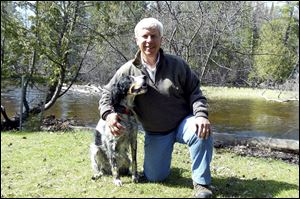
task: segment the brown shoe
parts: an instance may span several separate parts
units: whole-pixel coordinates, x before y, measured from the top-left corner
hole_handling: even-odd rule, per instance
[[[212,191],[210,189],[209,185],[201,185],[194,182],[195,199],[196,198],[211,198],[212,196]]]

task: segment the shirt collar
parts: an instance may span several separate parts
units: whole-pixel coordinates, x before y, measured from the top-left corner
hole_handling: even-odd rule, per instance
[[[141,61],[143,66],[151,70],[155,70],[158,63],[160,59],[160,52],[158,52],[158,54],[157,59],[155,64],[155,68],[153,69],[148,65],[150,64],[148,64],[143,60],[142,55],[141,53],[140,57],[141,55]]]
[[[142,65],[141,56],[141,52],[142,51],[138,50],[134,57],[133,61],[132,59],[132,64],[139,68],[140,68],[144,65]],[[159,52],[160,54],[160,58],[158,59],[163,59],[164,55],[164,52],[162,48],[160,48]],[[161,61],[163,60],[158,60]]]

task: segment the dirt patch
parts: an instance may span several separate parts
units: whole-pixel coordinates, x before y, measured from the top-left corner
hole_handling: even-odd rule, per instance
[[[280,151],[269,148],[264,148],[260,146],[258,147],[241,145],[238,145],[234,146],[221,146],[215,147],[220,150],[225,150],[233,152],[242,156],[260,157],[263,158],[270,158],[284,161],[285,162],[293,164],[298,164],[299,166],[299,154],[294,153],[285,151]]]
[[[69,131],[73,130],[73,126],[77,126],[82,125],[75,119],[58,119],[53,115],[52,115],[45,117],[43,120],[42,130],[51,131]]]

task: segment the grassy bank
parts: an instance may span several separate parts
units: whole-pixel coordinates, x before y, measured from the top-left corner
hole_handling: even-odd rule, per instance
[[[184,145],[175,144],[174,153],[172,163],[172,173],[165,183],[147,183],[135,184],[131,183],[130,177],[123,177],[123,187],[115,187],[112,183],[112,177],[104,177],[95,182],[91,180],[92,173],[89,156],[89,144],[92,139],[92,132],[86,131],[78,131],[66,133],[60,132],[56,133],[40,132],[30,133],[22,132],[1,132],[1,197],[72,197],[77,198],[100,197],[170,197],[179,198],[192,197],[192,184],[190,170],[190,161],[187,147]],[[248,157],[242,157],[229,152],[218,150],[214,150],[214,155],[211,167],[215,197],[219,198],[226,197],[272,197],[276,198],[289,197],[299,198],[299,166],[269,159],[264,159]],[[138,147],[138,169],[142,172],[143,150],[143,137],[139,134]]]
[[[260,99],[264,100],[266,98],[265,97],[269,99],[293,99],[299,96],[299,92],[289,91],[283,91],[266,89],[250,88],[225,87],[217,87],[203,86],[201,88],[203,92],[208,98],[215,99],[232,99],[245,99],[243,98],[250,99]]]

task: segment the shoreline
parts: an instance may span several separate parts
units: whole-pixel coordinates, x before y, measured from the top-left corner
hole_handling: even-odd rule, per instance
[[[242,156],[256,157],[265,158],[269,158],[286,162],[292,164],[299,164],[299,141],[280,139],[273,139],[273,143],[279,140],[285,143],[288,143],[289,147],[288,148],[278,147],[274,147],[272,144],[272,139],[268,138],[262,139],[239,136],[227,134],[218,133],[214,133],[214,148],[216,153],[221,153],[224,151],[229,151]],[[93,134],[94,128],[76,125],[76,121],[70,120],[62,120],[56,119],[52,117],[47,120],[43,121],[42,130],[46,132],[53,132],[51,133],[60,132],[89,131]],[[255,140],[261,141],[259,142],[254,142]],[[138,132],[143,133],[143,130]],[[270,144],[265,144],[268,142]]]
[[[236,87],[204,86],[200,87],[204,94],[208,98],[217,98],[215,99],[223,98],[236,99],[253,98],[265,100],[270,101],[284,102],[293,101],[299,101],[299,91],[284,91],[276,89],[266,89],[258,88],[240,87],[242,88]],[[102,90],[102,86],[94,84],[75,84],[70,87],[69,91],[73,92],[77,92],[82,94],[95,95],[101,95]],[[67,88],[65,84],[62,89],[64,90]]]

